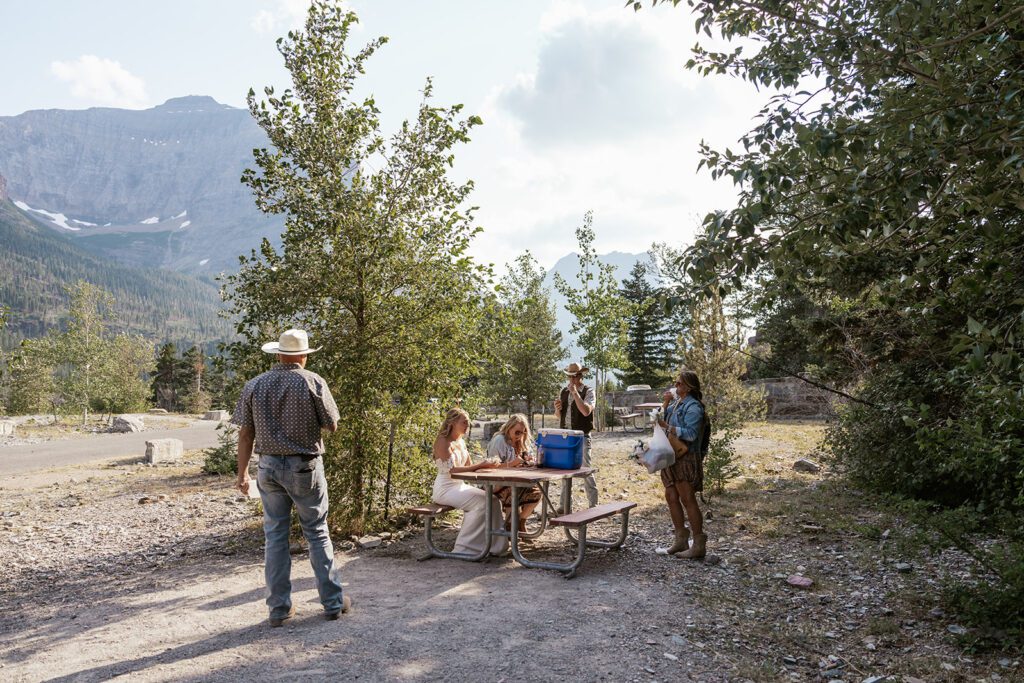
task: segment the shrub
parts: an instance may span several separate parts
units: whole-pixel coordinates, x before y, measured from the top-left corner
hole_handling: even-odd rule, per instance
[[[735,452],[732,446],[732,442],[735,438],[737,432],[729,430],[712,438],[707,455],[704,462],[704,487],[707,495],[716,495],[724,492],[726,484],[740,475],[741,471],[736,462]]]
[[[237,447],[238,441],[237,428],[229,423],[223,422],[217,426],[218,433],[218,445],[206,450],[203,468],[204,472],[210,474],[237,474]]]

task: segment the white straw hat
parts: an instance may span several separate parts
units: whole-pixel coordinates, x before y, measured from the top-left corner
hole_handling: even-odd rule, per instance
[[[301,355],[309,354],[319,350],[323,347],[309,348],[308,336],[306,331],[298,329],[290,329],[282,333],[278,341],[265,343],[261,348],[263,352],[272,354]]]

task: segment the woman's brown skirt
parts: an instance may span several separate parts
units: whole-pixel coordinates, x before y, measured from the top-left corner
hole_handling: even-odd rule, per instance
[[[539,488],[535,487],[527,490],[520,489],[519,501],[520,507],[526,504],[539,502],[542,498],[542,494]],[[512,491],[511,487],[504,486],[494,490],[494,494],[501,502],[503,508],[507,509],[511,509]]]
[[[685,482],[691,484],[695,492],[703,491],[703,462],[697,458],[691,450],[681,456],[677,456],[675,463],[671,466],[660,470],[661,479],[666,489],[672,486],[677,482]]]

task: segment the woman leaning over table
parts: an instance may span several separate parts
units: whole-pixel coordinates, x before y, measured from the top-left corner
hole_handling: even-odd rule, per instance
[[[494,467],[492,463],[484,461],[476,464],[472,464],[464,438],[469,428],[469,414],[459,408],[451,408],[445,418],[433,445],[433,459],[438,471],[433,487],[432,502],[465,510],[463,522],[453,552],[478,554],[484,549],[486,538],[486,505],[491,504],[492,520],[501,519],[501,506],[495,498],[490,497],[482,490],[451,478],[452,473],[469,472]],[[507,538],[498,536],[491,541],[490,554],[501,554],[506,548]]]
[[[705,446],[704,433],[707,427],[700,382],[696,373],[683,369],[674,383],[674,390],[665,393],[663,401],[664,419],[659,420],[659,425],[687,445],[686,454],[677,455],[675,464],[660,471],[670,513],[675,531],[675,537],[673,545],[659,552],[690,559],[704,558],[706,551],[706,536],[703,531],[703,517],[695,494],[703,490],[703,450]],[[693,533],[693,546],[688,545],[691,529]],[[690,528],[685,528],[688,519]]]
[[[492,438],[488,446],[487,453],[488,457],[498,459],[501,463],[498,468],[511,468],[529,466],[533,461],[533,456],[530,450],[531,440],[530,430],[527,418],[522,414],[513,414]],[[521,490],[519,500],[519,515],[518,532],[526,532],[525,521],[537,506],[541,499],[541,491],[536,487],[526,490]],[[493,491],[501,502],[503,510],[510,511],[512,492],[511,487],[504,486]],[[511,518],[510,513],[506,520],[506,529],[510,528]]]

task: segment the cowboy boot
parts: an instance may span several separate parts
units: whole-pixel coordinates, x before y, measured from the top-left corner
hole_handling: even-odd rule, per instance
[[[707,535],[702,533],[694,536],[693,545],[686,551],[678,554],[678,557],[689,559],[700,559],[705,557],[706,553],[706,545]]]
[[[674,543],[670,546],[666,548],[657,548],[655,553],[665,555],[672,555],[688,549],[690,532],[686,526],[681,529],[676,529]]]

